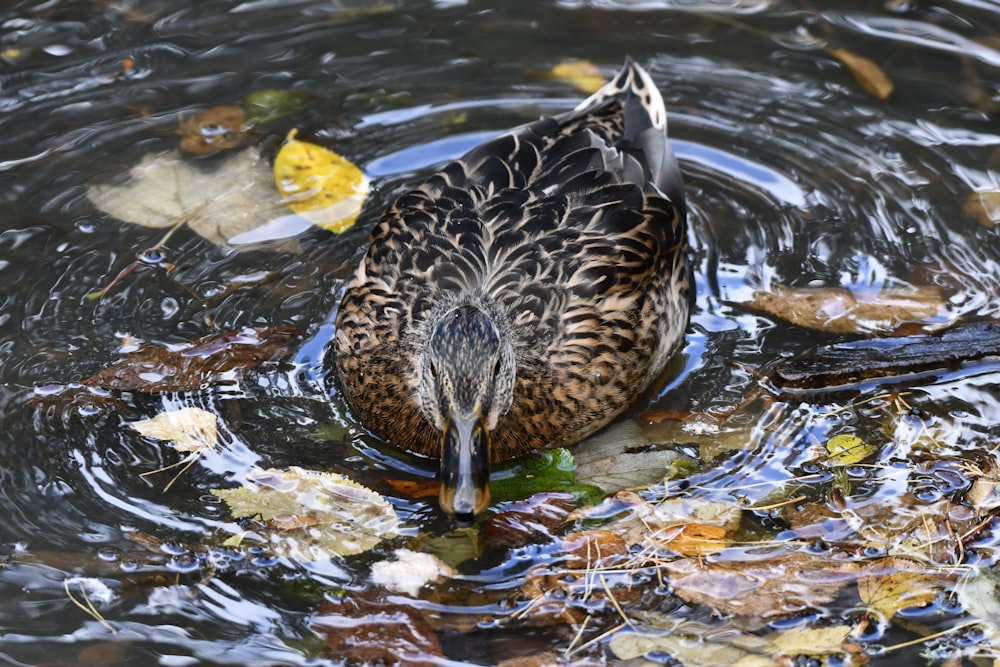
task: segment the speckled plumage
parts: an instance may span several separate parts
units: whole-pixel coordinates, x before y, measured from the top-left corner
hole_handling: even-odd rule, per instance
[[[343,393],[358,418],[375,433],[401,448],[437,458],[442,436],[421,402],[421,359],[433,329],[464,305],[496,326],[484,335],[491,345],[509,345],[513,352],[513,392],[507,409],[499,411],[491,430],[493,461],[504,460],[542,448],[576,443],[617,416],[661,371],[681,341],[688,319],[691,287],[686,255],[686,214],[680,174],[666,138],[666,115],[660,95],[643,69],[629,62],[609,84],[574,110],[522,126],[477,147],[392,204],[373,230],[370,248],[349,284],[339,310],[331,356]],[[452,373],[476,373],[475,358],[455,361]],[[450,342],[439,343],[437,355],[447,357]],[[462,327],[483,328],[475,321]]]

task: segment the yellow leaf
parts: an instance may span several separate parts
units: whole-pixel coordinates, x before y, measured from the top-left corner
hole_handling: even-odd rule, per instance
[[[350,228],[356,220],[369,189],[368,179],[358,167],[335,153],[317,145],[296,139],[297,130],[293,129],[289,133],[274,162],[274,177],[276,185],[285,202],[294,212],[315,224],[335,233],[340,233]]]
[[[894,89],[894,84],[877,64],[869,59],[856,55],[845,49],[827,49],[827,53],[842,63],[866,92],[880,100],[887,101]]]
[[[911,571],[901,570],[881,576],[871,576],[859,578],[858,583],[859,596],[869,609],[879,613],[889,620],[900,610],[910,607],[923,607],[935,602],[937,591],[949,587],[943,576]]]
[[[963,209],[967,214],[975,216],[981,225],[988,229],[993,229],[1000,220],[1000,190],[984,190],[971,193],[964,204]]]
[[[575,87],[584,92],[593,94],[605,84],[605,79],[598,68],[589,60],[575,60],[561,63],[553,67],[549,73],[551,77],[561,80]]]
[[[719,552],[728,546],[726,530],[719,526],[692,523],[679,526],[676,532],[670,531],[665,541],[666,545],[676,553],[687,556],[703,556]]]
[[[877,447],[867,443],[857,436],[848,434],[841,434],[832,437],[826,442],[826,447],[831,459],[842,464],[851,465],[858,463],[872,455],[877,451]]]

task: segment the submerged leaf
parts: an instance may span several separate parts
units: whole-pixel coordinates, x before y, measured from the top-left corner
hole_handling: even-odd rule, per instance
[[[845,465],[852,465],[860,462],[878,451],[877,446],[866,443],[856,435],[846,434],[840,434],[830,438],[825,445],[831,461]]]
[[[768,291],[757,290],[748,304],[750,308],[764,312],[801,327],[839,334],[889,333],[908,323],[921,323],[926,330],[944,327],[954,317],[949,309],[947,301],[936,287],[926,287],[899,289],[887,288],[876,293],[856,292],[840,287],[806,288],[793,288],[774,283]]]
[[[178,130],[181,137],[179,145],[182,150],[193,155],[201,155],[237,147],[245,143],[247,136],[244,131],[245,117],[243,109],[235,105],[220,105],[205,110],[181,122]]]
[[[218,442],[216,414],[196,407],[187,407],[181,409],[164,412],[149,419],[132,422],[131,426],[144,436],[160,440],[170,440],[178,452],[196,452],[213,448]]]
[[[582,503],[597,502],[604,494],[594,486],[575,483],[574,456],[564,447],[533,454],[496,466],[491,475],[491,496],[494,502],[523,499],[538,493],[554,491],[563,491],[574,494]]]
[[[368,193],[369,181],[363,172],[352,163],[333,152],[318,145],[296,139],[296,130],[292,129],[277,155],[274,164],[274,181],[285,202],[291,210],[315,224],[335,233],[346,231],[353,225]]]
[[[1000,189],[978,191],[971,193],[964,204],[963,209],[966,213],[975,217],[985,229],[993,229],[1000,220]]]
[[[588,60],[576,60],[559,63],[550,70],[549,75],[567,83],[588,94],[594,93],[604,85],[606,80],[596,65]]]
[[[413,597],[417,596],[421,588],[429,584],[437,582],[444,578],[454,577],[456,573],[454,569],[432,554],[417,552],[406,549],[398,549],[394,552],[395,560],[375,562],[371,568],[371,583],[391,591],[405,593]]]
[[[102,184],[87,186],[87,196],[96,208],[124,222],[154,228],[167,228],[183,221],[196,233],[212,243],[222,246],[288,237],[301,232],[303,228],[275,225],[287,212],[274,190],[269,171],[255,148],[242,151],[223,161],[213,171],[204,171],[188,162],[176,151],[163,154],[147,154],[129,173],[129,182],[119,185]],[[267,227],[267,234],[261,234],[259,229]]]
[[[382,496],[347,478],[336,474],[310,471],[294,467],[286,471],[263,469],[248,477],[248,486],[232,489],[212,490],[213,494],[225,501],[234,517],[258,518],[265,522],[269,530],[263,536],[275,554],[299,561],[309,561],[356,554],[367,551],[383,540],[394,537],[398,530],[398,518],[392,506]]]
[[[248,94],[244,100],[243,106],[248,124],[255,125],[270,121],[297,111],[310,104],[316,97],[310,93],[302,91],[274,89],[264,89]]]
[[[857,55],[845,49],[826,49],[827,53],[843,64],[865,91],[880,100],[887,101],[894,89],[894,84],[879,66],[871,60]]]

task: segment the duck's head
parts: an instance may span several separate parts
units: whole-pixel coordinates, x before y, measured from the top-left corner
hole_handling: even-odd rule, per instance
[[[515,361],[511,342],[491,316],[478,306],[465,304],[442,313],[432,321],[419,361],[419,397],[423,414],[441,432],[441,481],[440,502],[443,509],[462,523],[468,523],[489,504],[489,468],[491,457],[491,433],[512,402],[515,379]]]

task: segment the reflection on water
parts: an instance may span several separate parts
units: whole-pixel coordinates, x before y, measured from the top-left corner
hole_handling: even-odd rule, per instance
[[[384,448],[355,423],[335,394],[329,403],[323,358],[340,289],[363,251],[368,228],[391,198],[445,161],[501,130],[573,106],[582,95],[568,84],[536,74],[563,60],[586,57],[612,73],[627,55],[650,65],[672,111],[669,125],[687,182],[699,296],[688,345],[672,379],[632,411],[641,417],[676,410],[721,414],[741,405],[758,385],[757,368],[838,337],[794,327],[743,307],[755,289],[773,284],[874,289],[938,285],[961,319],[997,318],[1000,263],[996,208],[970,209],[973,193],[998,189],[1000,14],[992,3],[760,2],[511,2],[498,9],[476,2],[86,2],[24,3],[0,13],[0,384],[0,556],[0,655],[7,664],[81,663],[80,650],[113,640],[104,626],[69,603],[63,581],[74,574],[105,582],[111,601],[97,605],[127,645],[117,664],[304,664],[324,654],[308,616],[343,588],[363,588],[369,573],[364,558],[299,566],[220,547],[199,548],[209,536],[237,530],[211,491],[255,466],[318,468],[342,472],[395,499],[407,538],[448,529],[432,499],[411,499],[387,484],[384,477],[428,478],[433,467]],[[898,403],[798,402],[746,409],[732,425],[738,446],[719,436],[709,446],[645,423],[647,436],[678,442],[697,463],[687,483],[692,496],[761,505],[781,501],[790,484],[813,500],[840,483],[852,489],[845,502],[855,514],[878,519],[895,506],[906,521],[921,503],[937,512],[967,486],[966,458],[980,463],[998,434],[997,367],[988,363],[942,377]],[[238,103],[249,93],[267,88],[302,90],[323,100],[256,137],[267,155],[292,123],[366,169],[375,189],[356,228],[339,237],[308,228],[291,244],[230,251],[181,229],[162,246],[163,257],[141,265],[100,299],[92,299],[143,251],[159,244],[165,231],[126,224],[95,211],[86,197],[87,184],[118,180],[145,155],[174,150],[179,121],[210,105]],[[25,401],[45,387],[78,382],[117,360],[130,339],[176,344],[210,333],[262,326],[296,326],[308,336],[282,370],[187,395],[124,394],[113,411],[85,402],[68,411],[29,408]],[[446,655],[487,663],[533,651],[565,649],[569,640],[553,630],[513,641],[507,629],[486,624],[472,634],[475,618],[509,613],[494,596],[471,611],[448,600],[433,603],[463,621],[442,625]],[[126,422],[192,403],[219,414],[220,446],[199,459],[166,494],[172,471],[141,475],[176,463],[177,454],[133,433]],[[826,439],[844,431],[887,444],[879,465],[832,473],[815,462]],[[533,559],[549,558],[541,547],[463,566],[464,584],[515,591]],[[896,85],[889,102],[874,99],[826,48],[844,48],[877,61]],[[749,520],[771,536],[809,533],[778,508]],[[921,619],[925,628],[946,630],[962,611],[938,601]],[[913,637],[891,623],[868,631],[872,643],[891,645]],[[905,651],[872,658],[872,664],[910,664],[917,654]],[[984,532],[968,542],[987,558],[992,538]],[[702,612],[681,607],[674,612],[705,622]],[[212,157],[195,161],[210,181]],[[850,540],[855,526],[838,524],[837,535]]]

